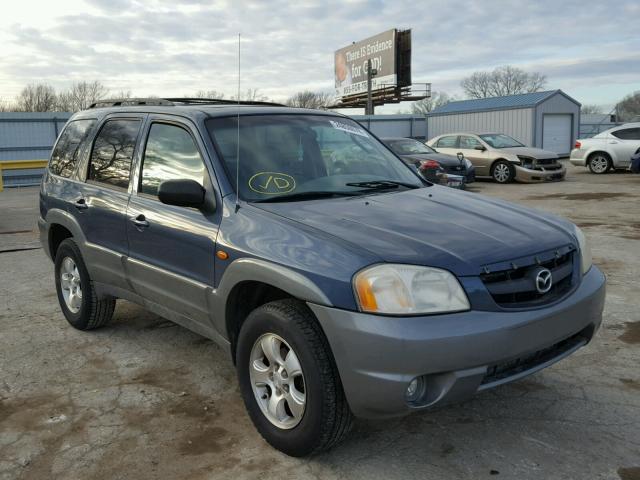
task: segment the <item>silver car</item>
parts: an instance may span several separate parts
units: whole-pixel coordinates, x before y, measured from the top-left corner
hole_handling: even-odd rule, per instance
[[[427,144],[439,152],[454,155],[460,152],[476,167],[476,176],[491,176],[497,183],[508,183],[514,180],[521,182],[531,183],[563,180],[566,175],[566,169],[558,160],[557,153],[536,148],[527,147],[505,134],[495,133],[478,134],[470,133],[451,133],[432,138]]]
[[[575,148],[571,152],[570,161],[573,165],[587,167],[593,174],[603,174],[615,169],[625,169],[629,167],[632,156],[640,151],[640,122],[638,123],[628,123],[602,132],[589,139],[578,139],[575,144]]]

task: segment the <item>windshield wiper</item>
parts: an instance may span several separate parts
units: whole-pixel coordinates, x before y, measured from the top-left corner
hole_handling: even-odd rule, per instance
[[[347,186],[361,187],[368,190],[380,190],[393,188],[397,188],[400,186],[412,189],[420,188],[420,186],[413,184],[405,182],[401,182],[390,180],[374,180],[370,181],[356,182],[351,182],[344,184]]]
[[[338,196],[356,196],[361,194],[355,191],[306,191],[304,192],[298,192],[287,194],[277,195],[263,199],[251,200],[255,203],[266,203],[283,202],[301,200],[307,200],[319,198],[324,198]]]

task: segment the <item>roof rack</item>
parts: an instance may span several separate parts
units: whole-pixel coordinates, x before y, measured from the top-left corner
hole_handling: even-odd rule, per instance
[[[166,99],[158,98],[122,98],[120,99],[108,99],[100,100],[92,104],[88,107],[89,109],[98,108],[120,106],[138,106],[142,105],[151,106],[172,106],[174,104]]]
[[[123,98],[121,99],[108,99],[100,100],[90,105],[88,109],[109,107],[130,106],[165,106],[188,105],[232,105],[236,104],[247,105],[278,106],[286,106],[275,102],[257,101],[241,101],[221,99],[205,98]]]
[[[186,105],[193,104],[203,105],[210,104],[226,104],[231,105],[235,104],[248,105],[281,106],[286,106],[279,103],[264,101],[239,101],[231,99],[198,98],[191,98],[187,97],[185,98],[165,98],[165,100],[172,102],[175,104],[177,103]]]

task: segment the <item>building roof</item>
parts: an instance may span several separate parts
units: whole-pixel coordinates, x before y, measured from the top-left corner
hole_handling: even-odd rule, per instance
[[[556,94],[563,95],[578,105],[580,104],[560,90],[548,91],[496,97],[458,101],[451,102],[435,109],[428,115],[434,115],[495,110],[521,108],[530,108],[535,106],[546,100]]]

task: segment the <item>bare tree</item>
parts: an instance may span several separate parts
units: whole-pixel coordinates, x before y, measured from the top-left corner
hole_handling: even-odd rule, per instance
[[[455,97],[453,97],[444,92],[432,91],[431,97],[420,100],[413,103],[411,107],[411,113],[418,114],[427,114],[435,109],[448,103],[455,100]]]
[[[252,89],[250,88],[240,94],[240,101],[267,101],[270,99],[258,91],[260,90],[256,88]],[[237,96],[231,96],[230,99],[233,100],[238,100]]]
[[[285,104],[292,107],[317,109],[329,106],[334,103],[334,97],[332,94],[325,92],[316,92],[305,90],[295,94],[286,100]]]
[[[193,94],[185,94],[184,96],[187,98],[192,98],[213,99],[224,99],[225,94],[216,90],[199,90]]]
[[[620,121],[640,121],[640,91],[636,91],[624,97],[616,106],[617,116]]]
[[[125,99],[132,98],[133,96],[132,92],[129,88],[129,90],[119,90],[118,92],[114,93],[112,97],[116,99]]]
[[[601,106],[594,104],[585,104],[581,106],[581,114],[600,114],[604,113]]]
[[[40,84],[30,84],[23,88],[23,89],[16,99],[18,110],[28,112],[40,112],[55,111],[57,104],[57,96],[54,88],[47,84],[42,83]]]
[[[17,105],[15,103],[8,100],[4,100],[0,97],[0,112],[4,112],[17,111],[18,109]]]
[[[547,81],[546,76],[536,72],[529,73],[519,68],[507,65],[507,66],[498,67],[491,72],[485,71],[475,72],[461,81],[461,86],[469,98],[483,98],[526,93],[537,92],[542,90],[545,86]]]
[[[83,81],[74,83],[68,91],[60,93],[58,97],[58,108],[65,111],[71,111],[73,112],[87,109],[93,103],[104,98],[108,95],[109,91],[103,84],[96,80],[92,82]]]

